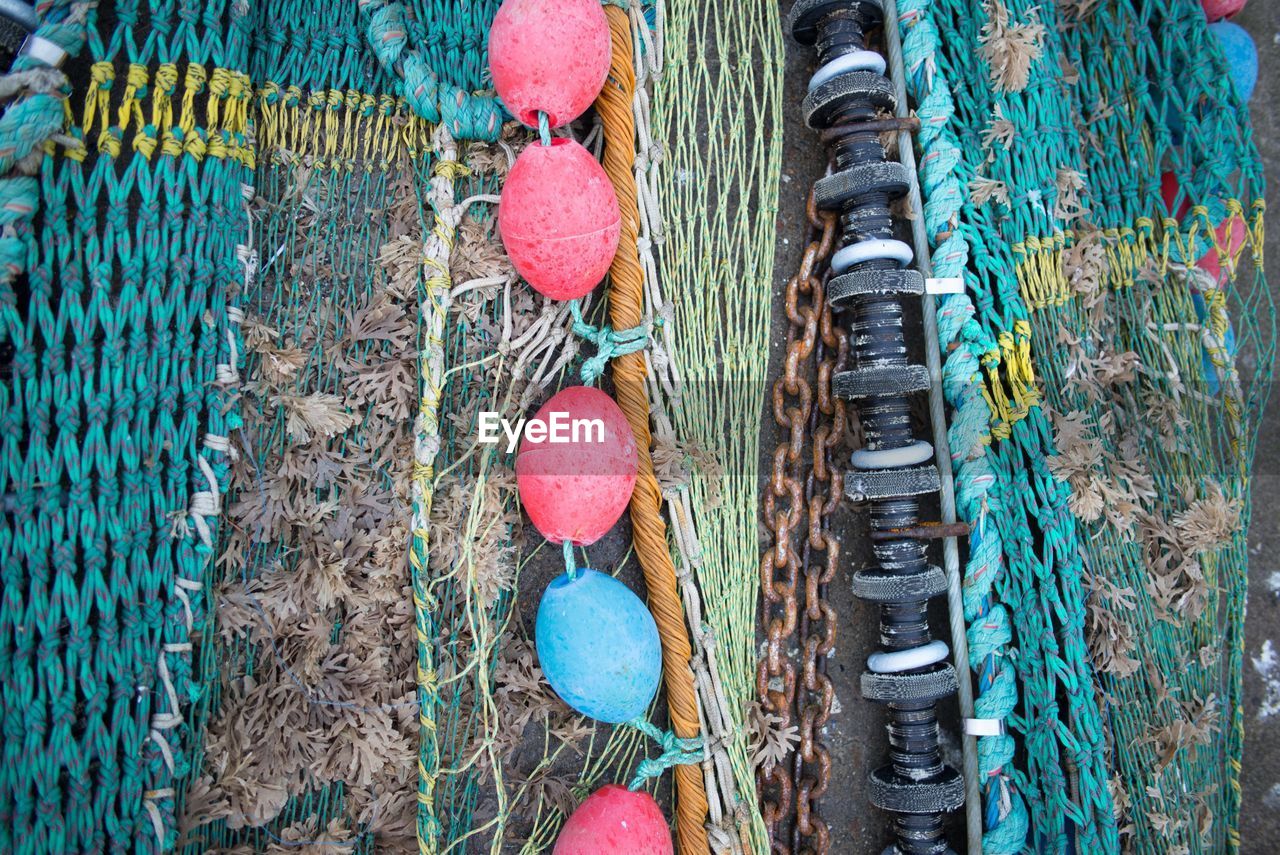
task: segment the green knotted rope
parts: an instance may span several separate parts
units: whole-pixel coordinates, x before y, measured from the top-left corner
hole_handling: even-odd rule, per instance
[[[704,738],[700,737],[684,738],[678,737],[672,730],[662,731],[643,717],[638,717],[626,723],[643,733],[662,747],[663,751],[658,757],[643,759],[638,763],[633,777],[628,786],[631,791],[639,790],[649,778],[660,776],[669,769],[679,765],[695,765],[701,763],[703,759]]]
[[[583,320],[580,300],[572,300],[569,305],[573,319],[572,332],[595,346],[596,354],[584,361],[579,373],[585,385],[593,385],[602,374],[605,368],[614,357],[643,350],[648,345],[650,325],[646,323],[629,329],[619,331],[606,324],[596,327]]]
[[[455,139],[496,140],[500,134],[503,121],[509,116],[496,96],[475,94],[444,80],[433,69],[424,55],[409,45],[409,31],[406,25],[406,12],[401,4],[384,0],[359,0],[359,9],[368,16],[368,38],[380,65],[395,77],[395,86],[418,115],[430,122],[444,122]]]
[[[37,181],[32,177],[9,175],[21,164],[27,161],[53,136],[63,130],[65,101],[69,91],[65,79],[59,76],[49,79],[60,87],[55,91],[34,93],[11,102],[0,117],[0,175],[6,176],[0,180],[0,223],[4,228],[0,241],[0,276],[7,285],[25,270],[33,237],[27,228],[39,206],[40,196]],[[40,24],[34,35],[54,43],[69,55],[77,54],[85,41],[84,15],[86,6],[75,11],[81,5],[62,0],[42,7]],[[46,67],[41,61],[26,53],[19,53],[12,63],[12,72],[17,73]]]

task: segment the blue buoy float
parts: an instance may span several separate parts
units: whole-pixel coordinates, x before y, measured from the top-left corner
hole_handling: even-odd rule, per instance
[[[660,638],[655,621],[642,601],[623,583],[606,574],[582,567],[571,577],[566,572],[552,581],[543,593],[536,618],[535,643],[541,668],[552,688],[570,706],[582,714],[607,723],[623,723],[645,715],[659,685],[662,671]]]
[[[1237,24],[1225,20],[1210,24],[1209,29],[1217,39],[1227,61],[1230,77],[1242,101],[1247,103],[1253,94],[1259,74],[1259,60],[1256,46],[1252,38],[1246,30]]]

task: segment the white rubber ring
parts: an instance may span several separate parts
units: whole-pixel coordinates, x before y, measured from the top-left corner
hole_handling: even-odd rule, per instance
[[[924,645],[904,650],[874,653],[868,658],[867,666],[870,671],[881,674],[898,673],[928,666],[945,660],[949,652],[948,646],[942,640],[936,640]]]
[[[897,261],[904,267],[910,264],[913,258],[912,248],[902,241],[887,239],[863,240],[842,248],[832,257],[831,268],[837,274],[841,274],[854,265],[874,260],[884,259]]]
[[[863,448],[853,452],[851,456],[852,465],[861,470],[876,470],[916,465],[934,458],[934,448],[929,442],[917,441],[912,444],[901,448],[872,450]]]
[[[884,74],[886,67],[885,59],[879,53],[863,50],[840,56],[818,69],[812,77],[808,85],[809,93],[838,75],[858,71],[871,71],[877,74]]]
[[[988,736],[1002,736],[1008,734],[1004,719],[984,719],[964,718],[963,722],[964,734],[981,737]]]
[[[20,52],[52,68],[59,68],[66,57],[66,51],[55,43],[47,39],[33,35],[28,35]]]

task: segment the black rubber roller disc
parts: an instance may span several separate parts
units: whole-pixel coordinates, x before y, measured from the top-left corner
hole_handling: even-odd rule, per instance
[[[925,291],[924,277],[918,271],[905,269],[891,269],[889,270],[859,270],[836,277],[829,283],[827,294],[828,301],[834,307],[839,308],[848,304],[856,297],[872,295],[923,295]]]
[[[887,397],[904,395],[927,390],[930,385],[928,368],[918,365],[891,365],[856,369],[836,374],[833,380],[832,389],[836,396],[846,400],[873,397]]]
[[[878,768],[869,775],[869,800],[876,806],[884,810],[904,814],[920,814],[943,813],[954,811],[963,805],[965,796],[963,777],[953,768],[946,766],[941,773],[928,780],[919,782],[897,775],[891,766],[886,765]]]
[[[817,40],[819,22],[832,12],[849,9],[860,15],[869,27],[878,24],[883,18],[882,0],[799,0],[793,6],[788,15],[785,24],[785,31],[790,33],[797,42],[806,45],[813,45]]]
[[[940,488],[940,482],[936,467],[930,465],[913,468],[846,472],[844,480],[845,495],[852,501],[878,500],[922,495],[935,492]]]
[[[865,699],[883,703],[898,703],[934,701],[951,695],[957,691],[957,680],[953,665],[944,662],[936,664],[926,671],[919,673],[889,674],[879,674],[872,672],[863,672],[861,679],[861,691]]]
[[[941,568],[930,565],[923,572],[894,575],[877,568],[859,571],[853,575],[852,591],[855,596],[866,601],[884,604],[920,602],[943,594],[948,589],[945,574]]]
[[[883,193],[892,198],[898,198],[905,194],[910,186],[910,173],[903,164],[896,162],[871,162],[861,164],[825,177],[816,182],[814,189],[816,203],[819,208],[829,210],[839,209],[847,202],[858,199],[872,193]]]
[[[830,126],[842,110],[857,104],[868,104],[883,110],[892,110],[896,105],[896,99],[890,81],[884,76],[868,71],[854,71],[831,79],[807,94],[802,107],[808,127],[815,130],[822,130]]]

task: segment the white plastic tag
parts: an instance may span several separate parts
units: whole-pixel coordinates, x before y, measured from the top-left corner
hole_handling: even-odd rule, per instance
[[[1005,723],[1002,719],[984,719],[966,718],[962,721],[965,734],[976,736],[997,736],[1007,733]]]
[[[935,295],[948,294],[959,294],[964,292],[964,283],[962,278],[958,277],[951,277],[947,278],[927,278],[925,281],[925,287],[926,293]]]

